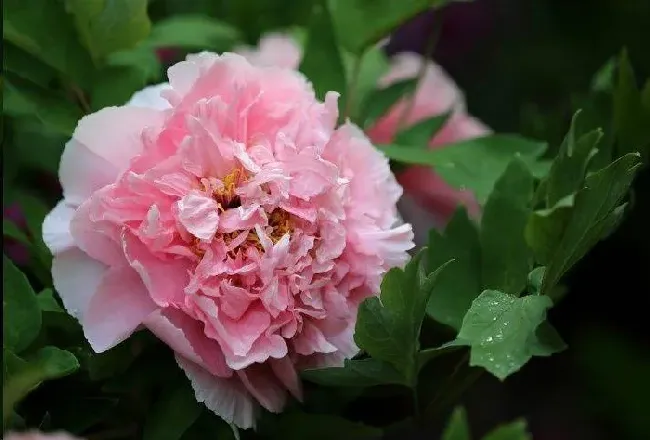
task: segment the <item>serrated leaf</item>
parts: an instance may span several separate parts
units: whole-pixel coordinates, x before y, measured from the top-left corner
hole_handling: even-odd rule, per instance
[[[450,417],[448,422],[442,435],[442,440],[471,440],[471,436],[466,412],[463,407],[456,407]]]
[[[426,148],[431,140],[444,126],[448,121],[452,113],[449,111],[440,115],[420,121],[396,134],[395,143],[399,145],[416,146],[422,148]]]
[[[581,112],[577,112],[574,116],[570,129],[560,148],[558,155],[553,162],[547,178],[546,191],[546,204],[547,208],[553,207],[562,199],[578,191],[581,187],[591,158],[596,154],[598,145],[603,133],[598,129],[589,132],[577,138],[576,131],[576,122]]]
[[[78,369],[79,363],[73,354],[55,347],[48,346],[41,349],[33,355],[23,360],[13,354],[11,366],[6,364],[8,351],[4,349],[6,376],[3,388],[3,415],[10,414],[13,407],[29,393],[44,381],[59,378],[70,374]]]
[[[143,46],[154,48],[167,48],[171,47],[192,49],[209,50],[220,52],[230,49],[241,37],[238,29],[227,23],[205,15],[174,15],[154,23],[149,36],[142,42]]]
[[[548,264],[562,239],[566,227],[571,217],[575,196],[570,195],[558,201],[556,205],[548,209],[544,209],[533,211],[528,219],[525,230],[525,235],[526,241],[535,255],[536,260],[542,264]]]
[[[66,9],[75,17],[75,24],[82,42],[89,51],[95,61],[98,62],[110,53],[135,47],[139,42],[149,35],[151,24],[147,12],[147,0],[66,0]]]
[[[389,111],[391,107],[407,96],[415,91],[417,86],[417,79],[413,78],[396,82],[384,88],[380,88],[368,93],[362,104],[361,115],[362,126],[366,129],[370,127]]]
[[[63,73],[79,85],[87,84],[94,70],[91,59],[79,42],[71,18],[65,11],[61,2],[57,1],[25,0],[4,0],[3,5],[3,38],[57,70]]]
[[[356,360],[346,359],[343,367],[334,367],[304,370],[301,374],[306,380],[322,385],[328,386],[347,387],[368,387],[386,384],[404,384],[404,377],[388,363],[372,358]]]
[[[186,430],[197,420],[202,410],[202,406],[197,402],[192,389],[184,380],[181,386],[170,386],[153,405],[148,412],[143,431],[143,440],[177,440],[181,438]]]
[[[525,287],[528,274],[532,264],[532,253],[525,240],[524,232],[531,210],[530,205],[533,194],[533,178],[524,163],[515,158],[510,164],[496,183],[485,205],[481,221],[480,237],[481,249],[481,280],[483,289],[493,289],[515,295],[519,295]]]
[[[527,429],[527,423],[523,420],[517,420],[508,424],[500,426],[485,435],[482,440],[531,440],[534,438],[529,433]]]
[[[277,417],[274,428],[272,432],[272,438],[288,440],[303,440],[306,438],[313,440],[326,440],[337,439],[364,440],[379,439],[382,434],[381,429],[361,424],[361,423],[350,421],[338,416],[333,415],[301,413],[296,412],[292,413],[286,413]]]
[[[539,351],[530,342],[535,336],[537,328],[545,319],[547,309],[552,306],[552,301],[546,296],[531,295],[522,297],[518,297],[494,290],[485,290],[479,297],[475,299],[465,317],[457,338],[458,342],[471,347],[469,366],[479,366],[484,368],[501,380],[516,372]]]
[[[506,169],[510,162],[517,157],[526,164],[535,177],[542,177],[548,172],[548,165],[539,159],[546,149],[546,144],[528,139],[515,135],[491,135],[458,142],[433,150],[424,150],[417,148],[399,145],[380,145],[382,152],[391,159],[408,164],[431,166],[451,186],[472,191],[478,200],[482,204],[486,201],[496,182]]]
[[[403,0],[399,2],[392,0],[328,0],[331,9],[337,32],[343,46],[354,53],[360,54],[363,50],[387,36],[395,28],[420,12],[433,7],[440,7],[450,0]]]
[[[431,269],[436,267],[452,258],[456,261],[440,274],[437,286],[432,294],[427,307],[427,313],[438,322],[448,325],[457,330],[460,328],[463,319],[472,302],[481,292],[481,255],[478,228],[469,218],[465,209],[461,207],[457,209],[447,225],[443,234],[434,229],[430,230],[428,250],[428,262]]]
[[[318,98],[323,99],[328,91],[335,91],[342,94],[346,92],[347,81],[345,69],[333,27],[330,12],[324,0],[314,3],[308,36],[303,58],[298,69],[311,81]],[[341,100],[338,105],[341,109]]]
[[[409,262],[404,270],[393,268],[385,275],[381,285],[381,296],[368,298],[360,305],[354,337],[358,346],[374,358],[390,363],[404,376],[405,382],[412,385],[416,377],[417,365],[417,354],[419,350],[419,333],[428,300],[439,275],[449,261],[427,276],[422,261],[423,252],[421,252]]]
[[[25,349],[35,340],[39,333],[42,321],[40,308],[35,294],[25,275],[3,253],[3,346],[18,354]]]
[[[545,295],[555,286],[561,277],[601,239],[610,233],[623,217],[624,207],[618,205],[627,192],[641,163],[639,154],[627,154],[614,162],[607,167],[592,174],[586,178],[584,188],[576,194],[573,211],[562,238],[547,267],[541,291]]]

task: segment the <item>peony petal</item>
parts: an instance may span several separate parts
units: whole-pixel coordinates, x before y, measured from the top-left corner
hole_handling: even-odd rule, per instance
[[[45,218],[42,227],[43,241],[54,255],[70,249],[75,246],[73,238],[70,231],[70,223],[76,208],[68,204],[65,200],[60,200],[51,212]]]
[[[148,291],[150,296],[159,307],[167,307],[171,305],[182,305],[185,298],[184,289],[189,281],[190,262],[186,259],[166,261],[160,259],[153,255],[149,249],[133,234],[125,233],[122,237],[124,254],[132,268],[137,272]]]
[[[147,316],[157,310],[156,305],[149,296],[147,291],[138,274],[129,266],[111,267],[103,276],[95,294],[91,299],[82,321],[85,335],[94,351],[98,353],[106,351],[129,337],[137,327],[141,325]]]
[[[205,337],[201,323],[193,319],[179,310],[169,308],[154,312],[145,319],[144,323],[146,327],[160,339],[170,346],[175,352],[205,369],[211,374],[221,377],[232,377],[232,371],[227,366],[221,349],[216,341]]]
[[[142,151],[142,133],[145,128],[152,129],[160,128],[164,120],[164,112],[138,107],[108,107],[86,116],[80,120],[73,135],[74,139],[93,153],[107,161],[121,171],[127,167],[131,159]]]
[[[271,412],[279,413],[285,405],[286,399],[286,393],[277,382],[272,372],[264,365],[257,364],[243,370],[237,372],[237,373],[248,392],[252,394],[262,406]]]
[[[203,240],[211,240],[216,232],[219,224],[218,204],[212,197],[208,197],[198,192],[192,192],[180,200],[177,204],[179,213],[178,216],[180,222],[186,229],[189,232],[196,237]]]
[[[296,399],[302,401],[303,396],[302,389],[302,383],[293,363],[289,357],[284,357],[280,359],[269,359],[269,364],[273,372],[278,379]]]
[[[66,145],[61,157],[59,172],[59,179],[62,187],[65,200],[72,205],[79,205],[91,196],[94,192],[103,187],[112,183],[117,179],[119,172],[117,167],[98,155],[91,151],[82,144],[73,138]]]
[[[81,321],[108,267],[98,261],[93,259],[81,250],[77,248],[72,248],[54,256],[52,263],[52,275],[54,287],[59,294],[66,309],[71,315]]]
[[[258,408],[252,396],[248,393],[240,380],[234,377],[226,379],[214,376],[196,364],[178,355],[175,359],[190,381],[194,390],[197,401],[203,403],[209,409],[227,422],[234,424],[240,428],[247,429],[255,426]]]
[[[161,92],[172,89],[168,83],[162,83],[156,85],[148,86],[137,92],[133,95],[126,105],[129,106],[146,108],[158,110],[165,110],[171,108],[171,106],[167,100],[161,96]]]

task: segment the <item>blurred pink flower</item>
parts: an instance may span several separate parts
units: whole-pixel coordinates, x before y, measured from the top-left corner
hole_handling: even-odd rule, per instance
[[[338,365],[359,351],[352,338],[359,302],[378,293],[382,275],[393,266],[403,266],[413,245],[411,225],[398,223],[396,203],[402,193],[385,158],[353,124],[337,127],[337,93],[329,92],[322,104],[304,77],[291,69],[253,66],[240,55],[200,53],[168,69],[170,83],[148,88],[134,96],[128,106],[107,108],[81,119],[63,154],[59,173],[65,197],[44,220],[43,238],[54,254],[52,278],[68,312],[78,318],[93,349],[99,353],[113,347],[143,324],[176,352],[177,362],[191,380],[197,399],[229,422],[244,428],[254,426],[258,403],[270,411],[281,411],[288,392],[301,399],[301,385],[297,371],[308,366]]]
[[[394,105],[386,115],[367,131],[368,137],[376,144],[390,143],[397,132],[399,123],[403,118],[404,128],[422,120],[452,111],[452,115],[446,125],[430,142],[430,148],[437,148],[453,142],[485,135],[490,133],[490,129],[467,113],[463,94],[442,68],[431,61],[427,61],[425,73],[416,91],[413,104],[403,100]],[[421,244],[427,241],[428,230],[432,224],[442,228],[459,204],[465,205],[472,216],[478,215],[480,207],[470,192],[455,189],[446,184],[431,168],[411,166],[397,176],[405,191],[405,195],[400,204],[400,211],[407,221],[413,223],[416,236],[416,243]],[[285,34],[272,33],[261,38],[258,48],[243,47],[237,50],[252,62],[267,65],[281,65],[285,67],[297,69],[301,59],[301,48],[293,38]],[[416,78],[424,61],[420,55],[413,53],[401,53],[392,57],[389,71],[380,79],[378,87],[386,87],[400,80]],[[402,115],[404,111],[410,111],[404,119]]]
[[[57,432],[45,433],[35,430],[20,432],[10,432],[4,435],[3,439],[6,440],[82,440],[69,434],[61,431]]]

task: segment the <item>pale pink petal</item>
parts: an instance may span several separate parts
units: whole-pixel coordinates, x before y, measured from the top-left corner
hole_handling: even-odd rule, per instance
[[[95,294],[90,301],[82,321],[85,335],[94,351],[100,353],[109,349],[126,339],[144,321],[146,317],[157,309],[156,305],[151,299],[145,287],[137,273],[129,266],[110,268],[103,276]]]
[[[54,255],[76,246],[74,240],[70,232],[70,223],[76,208],[61,200],[55,207],[45,218],[42,227],[43,241]]]
[[[146,87],[143,89],[135,93],[127,103],[128,106],[148,108],[158,110],[165,110],[172,107],[167,100],[161,96],[161,92],[172,89],[168,82],[155,85]]]
[[[59,172],[59,179],[62,187],[65,200],[72,205],[79,205],[92,195],[92,193],[101,188],[112,183],[117,179],[120,169],[87,148],[78,141],[73,138],[66,145],[61,157]]]
[[[303,397],[302,388],[302,383],[294,365],[288,356],[278,359],[270,359],[269,364],[273,372],[278,379],[295,398],[301,401]]]
[[[185,358],[199,365],[211,374],[226,378],[232,376],[232,371],[227,366],[221,349],[216,341],[205,337],[201,323],[191,318],[179,310],[169,308],[154,312],[145,319],[144,324],[150,331],[167,344],[176,352]]]
[[[233,423],[239,427],[245,429],[254,427],[257,413],[257,406],[252,397],[238,378],[222,378],[212,375],[196,364],[177,354],[176,360],[191,382],[197,401],[205,404],[207,408],[229,423]]]
[[[107,269],[105,265],[91,258],[78,248],[71,248],[54,256],[52,263],[52,276],[54,286],[62,300],[64,306],[69,313],[77,319],[82,320],[90,302],[96,291]]]
[[[262,406],[271,412],[277,413],[281,411],[286,401],[286,393],[275,379],[274,374],[265,366],[255,365],[237,372],[242,382],[251,395],[253,395]]]
[[[127,167],[131,159],[142,151],[142,133],[145,128],[159,128],[164,121],[164,113],[155,110],[137,107],[108,107],[84,117],[79,122],[73,135],[74,139],[93,153],[107,161],[121,171]]]
[[[217,230],[219,222],[218,204],[212,197],[208,197],[198,192],[192,192],[184,197],[178,202],[179,220],[186,230],[199,239],[207,240],[211,240]]]

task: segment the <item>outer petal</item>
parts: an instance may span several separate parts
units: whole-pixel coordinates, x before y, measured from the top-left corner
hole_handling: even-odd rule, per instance
[[[257,406],[252,397],[246,390],[241,381],[237,378],[226,379],[214,376],[196,364],[177,355],[176,359],[178,364],[183,370],[191,382],[197,401],[204,403],[206,407],[218,415],[226,421],[244,429],[254,427],[257,410]]]
[[[57,254],[65,251],[75,246],[73,238],[70,232],[70,223],[75,211],[75,207],[70,206],[65,200],[61,200],[55,207],[45,218],[42,227],[43,240],[53,254]]]
[[[82,320],[90,302],[108,268],[103,264],[91,258],[78,248],[72,248],[53,257],[52,270],[53,284],[60,296],[67,311],[77,319]]]
[[[172,89],[168,82],[146,87],[133,95],[126,105],[129,106],[147,108],[158,110],[165,110],[171,108],[171,106],[167,100],[161,96],[161,92]]]
[[[188,360],[207,370],[210,374],[226,378],[232,376],[232,371],[226,366],[224,357],[221,349],[217,342],[206,337],[201,324],[184,313],[174,309],[170,308],[152,313],[148,316],[144,323],[149,330],[171,347],[174,351]]]
[[[286,392],[279,384],[274,375],[266,365],[255,364],[243,370],[237,372],[242,382],[246,388],[257,400],[263,407],[272,412],[279,413],[285,405],[286,399]]]
[[[100,353],[109,349],[126,339],[145,320],[147,316],[155,311],[157,307],[150,297],[138,274],[129,266],[110,268],[104,275],[97,289],[89,304],[82,321],[85,335],[94,351]]]

